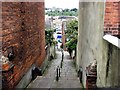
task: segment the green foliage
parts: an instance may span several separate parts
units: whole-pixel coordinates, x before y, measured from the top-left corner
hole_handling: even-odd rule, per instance
[[[49,8],[45,8],[45,10],[48,10],[45,14],[49,16],[78,16],[78,9],[75,8],[71,9],[63,9],[63,10],[56,8],[51,9],[53,8],[51,8],[47,9]]]
[[[53,38],[54,40],[53,35],[53,33],[54,31],[50,29],[49,30],[45,30],[45,36],[46,44],[48,44],[52,45],[54,43]]]
[[[77,39],[73,39],[69,40],[67,43],[66,41],[66,46],[68,49],[75,50],[76,49]]]
[[[69,11],[73,11],[77,12],[77,9],[75,8],[74,8]]]
[[[71,20],[73,21],[68,21],[67,24],[67,30],[65,32],[67,38],[69,39],[73,38],[77,38],[78,30],[78,21],[76,20]]]
[[[78,29],[78,21],[77,20],[73,20],[68,22],[67,23],[67,30],[65,30],[65,34],[68,41],[66,43],[66,47],[67,47],[70,54],[71,54],[72,50],[76,50],[77,43]]]

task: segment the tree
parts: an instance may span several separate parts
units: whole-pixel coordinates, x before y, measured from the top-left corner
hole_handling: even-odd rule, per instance
[[[45,14],[51,16],[77,16],[78,14],[78,9],[75,8],[71,9],[65,8],[67,9],[62,9],[62,10],[58,8],[45,8],[46,12]]]
[[[77,20],[74,20],[67,22],[67,30],[65,30],[66,40],[67,38],[66,46],[71,57],[71,55],[72,51],[75,50],[76,52],[77,43],[78,29],[78,21]]]
[[[61,10],[64,12],[69,12],[69,9],[63,9],[65,10]]]
[[[78,9],[76,8],[74,8],[69,11],[72,11],[77,12]]]
[[[50,47],[53,43],[53,38],[54,40],[53,35],[53,30],[45,30],[45,35],[46,45],[49,44],[50,44]]]

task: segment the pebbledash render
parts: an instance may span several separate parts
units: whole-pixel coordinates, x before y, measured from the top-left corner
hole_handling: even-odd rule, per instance
[[[82,2],[82,0],[79,0],[79,18],[78,35],[77,54],[77,58],[76,63],[77,69],[78,71],[82,70],[82,80],[84,87],[88,88],[103,87],[120,87],[120,71],[119,73],[120,67],[119,69],[120,62],[119,58],[120,54],[120,45],[119,47],[120,39],[120,0],[112,0],[112,2],[109,2],[109,0],[106,0],[106,2]],[[95,67],[96,70],[93,71],[95,72],[90,72],[95,75],[90,75],[90,73],[88,73],[89,69],[88,71],[89,66],[91,66],[90,69],[94,67]],[[96,65],[94,66],[91,65]],[[111,40],[112,38],[112,42]],[[96,73],[97,71],[97,75]]]

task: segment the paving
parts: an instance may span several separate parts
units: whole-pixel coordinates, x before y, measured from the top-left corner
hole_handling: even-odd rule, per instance
[[[56,51],[57,57],[57,58],[53,60],[49,67],[45,72],[43,76],[37,76],[37,78],[29,84],[27,88],[45,88],[51,90],[57,88],[82,88],[82,86],[78,77],[77,78],[77,73],[75,69],[75,67],[73,63],[73,61],[74,60],[70,59],[69,53],[65,51],[64,52],[64,56],[62,68],[60,70],[61,73],[58,81],[56,81],[56,70],[58,66],[60,66],[61,61],[62,57],[62,55],[61,51]]]

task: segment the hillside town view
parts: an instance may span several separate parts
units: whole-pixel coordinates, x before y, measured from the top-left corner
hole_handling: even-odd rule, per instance
[[[59,89],[69,89],[84,90],[108,89],[120,90],[120,28],[120,0],[98,0],[91,2],[88,0],[85,1],[81,0],[40,0],[36,1],[26,0],[21,1],[9,0],[3,1],[0,2],[0,17],[1,26],[0,35],[0,90],[29,89],[37,89],[39,90],[44,89],[48,90]]]

